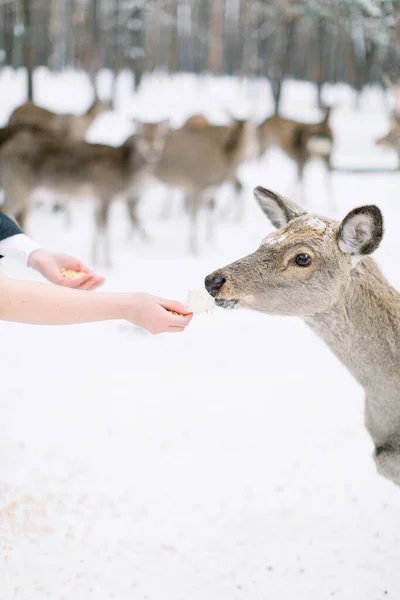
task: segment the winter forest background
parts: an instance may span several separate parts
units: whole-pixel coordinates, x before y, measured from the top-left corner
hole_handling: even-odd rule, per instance
[[[399,51],[400,1],[389,0],[146,0],[0,0],[0,66],[28,66],[29,93],[32,97],[32,72],[35,67],[46,65],[56,72],[70,66],[84,69],[93,79],[100,67],[111,69],[116,76],[121,69],[130,68],[134,74],[134,87],[139,88],[143,73],[152,71],[224,74],[252,77],[265,76],[270,80],[276,105],[280,102],[281,81],[288,77],[316,82],[319,93],[324,82],[346,82],[359,91],[370,82],[380,83],[383,71],[395,78],[398,74]]]
[[[394,600],[399,597],[400,494],[398,488],[375,472],[372,441],[364,425],[364,392],[348,371],[301,319],[217,308],[212,314],[196,315],[184,335],[152,336],[138,327],[120,321],[51,328],[0,321],[0,600]],[[103,102],[113,98],[114,107],[97,116],[85,134],[85,142],[119,146],[137,131],[138,123],[168,121],[173,129],[182,127],[188,117],[199,114],[218,126],[243,117],[258,125],[278,108],[281,117],[317,124],[324,118],[323,104],[331,108],[330,124],[334,138],[331,185],[339,219],[356,207],[375,203],[383,212],[386,233],[374,257],[391,284],[400,290],[399,247],[400,202],[399,137],[391,149],[375,144],[395,123],[393,107],[399,108],[399,87],[385,89],[382,74],[399,81],[400,0],[0,0],[0,125],[6,128],[11,113],[30,96],[38,106],[60,113],[82,116],[97,94]],[[273,228],[254,201],[253,190],[258,184],[297,200],[299,190],[296,163],[278,147],[239,166],[238,175],[244,187],[237,219],[235,197],[229,181],[216,191],[214,239],[205,239],[210,213],[205,205],[199,217],[200,253],[188,254],[189,220],[182,192],[155,181],[144,192],[137,210],[150,239],[133,234],[124,197],[111,198],[109,234],[113,260],[111,268],[91,261],[96,199],[86,193],[68,199],[68,212],[55,209],[55,190],[37,190],[27,221],[27,233],[45,249],[75,255],[106,278],[103,292],[142,291],[185,302],[189,290],[200,287],[208,273],[254,251]],[[328,177],[321,160],[307,166],[304,181],[306,210],[328,216]],[[0,272],[17,279],[44,279],[36,272],[7,258],[0,260]]]

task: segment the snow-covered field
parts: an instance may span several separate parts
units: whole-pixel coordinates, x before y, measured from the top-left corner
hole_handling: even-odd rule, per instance
[[[1,323],[0,474],[0,600],[89,600],[326,600],[381,600],[399,597],[400,491],[376,474],[371,454],[372,444],[363,425],[363,391],[323,344],[299,320],[217,310],[211,316],[197,317],[184,335],[153,337],[127,324],[117,322],[54,329]],[[285,193],[293,173],[293,165],[277,152],[267,160],[242,168],[248,192],[245,221],[239,225],[226,221],[218,225],[216,240],[195,259],[187,255],[187,224],[177,202],[171,220],[161,222],[162,190],[151,189],[142,203],[142,215],[153,241],[127,240],[128,225],[123,204],[116,202],[112,215],[112,245],[115,266],[107,274],[106,291],[142,290],[184,300],[189,289],[198,286],[208,272],[253,250],[270,227],[251,198],[251,188],[260,183]],[[131,117],[171,117],[175,125],[203,106],[211,118],[222,119],[226,105],[238,114],[250,109],[261,119],[271,108],[267,88],[253,83],[242,87],[230,80],[198,82],[187,76],[172,81],[160,77],[148,80],[139,98],[131,97],[128,78],[121,77],[119,113],[101,116],[89,133],[88,139],[118,143],[132,131]],[[342,87],[327,90],[327,99],[338,106],[332,121],[338,137],[335,163],[345,166],[394,166],[397,158],[374,148],[373,140],[383,134],[388,123],[382,96],[374,89],[363,94],[360,113],[354,112],[351,91]],[[376,203],[384,212],[387,233],[375,256],[393,285],[400,287],[399,265],[400,173],[358,174],[334,173],[334,189],[341,217],[358,204]],[[72,228],[65,228],[63,216],[38,207],[29,220],[29,233],[48,248],[68,251],[88,261],[93,224],[91,203],[83,200],[74,202]],[[84,110],[90,101],[85,78],[69,73],[54,78],[43,71],[38,74],[38,103],[61,110]],[[288,82],[285,92],[285,112],[309,120],[318,118],[311,86]],[[0,79],[0,124],[23,98],[22,75],[4,71]],[[310,206],[323,214],[326,202],[318,165],[308,172]],[[1,270],[17,277],[35,276],[4,261]]]

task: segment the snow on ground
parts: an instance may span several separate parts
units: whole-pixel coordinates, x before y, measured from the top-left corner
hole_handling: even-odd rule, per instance
[[[62,600],[205,600],[326,600],[381,600],[399,597],[400,494],[393,484],[377,476],[371,456],[372,444],[363,425],[363,392],[325,346],[298,319],[216,310],[212,316],[197,317],[184,335],[154,337],[122,322],[55,328],[1,324],[0,475],[0,600]],[[107,272],[106,291],[143,290],[184,300],[189,289],[198,286],[208,272],[253,250],[271,228],[251,198],[250,189],[260,183],[285,192],[294,171],[290,162],[277,153],[261,164],[242,169],[247,190],[245,221],[240,225],[226,221],[218,225],[216,239],[197,259],[187,255],[187,224],[176,203],[171,220],[161,222],[162,190],[150,190],[142,204],[142,214],[152,239],[149,245],[127,238],[128,226],[123,204],[116,202],[112,214],[112,245],[115,267]],[[154,119],[174,105],[174,118],[197,110],[200,100],[215,119],[229,99],[238,99],[232,108],[239,113],[252,94],[269,109],[268,88],[252,84],[242,89],[232,80],[199,82],[184,76],[171,82],[161,77],[149,81],[137,102],[129,94],[129,81],[121,80],[121,112],[103,118],[93,125],[92,137],[118,143],[139,105],[154,107]],[[395,156],[375,150],[373,142],[388,126],[381,96],[373,89],[361,99],[362,113],[353,112],[351,93],[344,87],[327,91],[339,104],[333,120],[339,139],[335,160],[344,165],[395,165]],[[387,233],[376,258],[393,284],[400,288],[398,225],[400,214],[398,173],[354,175],[336,172],[333,182],[340,215],[362,203],[376,203],[384,212]],[[88,261],[92,228],[92,204],[84,200],[74,202],[72,227],[67,229],[62,214],[52,215],[45,207],[34,210],[29,221],[30,234],[50,249],[70,251]],[[55,77],[38,72],[40,102],[60,110],[83,110],[90,101],[85,80],[71,73]],[[316,118],[310,85],[288,82],[284,109],[295,117]],[[0,120],[24,98],[20,75],[5,71],[1,79]],[[308,174],[309,206],[324,214],[325,201],[319,167],[311,167]],[[4,262],[1,270],[17,277],[34,277],[31,273]],[[157,111],[157,102],[165,96],[165,105]]]

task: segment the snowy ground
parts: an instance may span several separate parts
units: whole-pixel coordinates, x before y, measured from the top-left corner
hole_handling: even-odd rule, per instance
[[[127,324],[112,323],[51,329],[1,323],[0,476],[0,599],[115,600],[381,600],[399,597],[400,494],[394,485],[377,476],[371,456],[372,445],[364,428],[362,391],[348,373],[300,320],[217,310],[211,317],[197,317],[185,335],[153,337]],[[278,153],[263,163],[242,169],[248,192],[244,224],[220,223],[215,242],[205,247],[198,259],[187,256],[187,224],[176,203],[173,219],[160,222],[161,192],[156,189],[148,193],[141,209],[153,242],[149,245],[125,239],[128,228],[123,205],[116,202],[111,219],[115,268],[107,274],[106,290],[143,290],[180,299],[210,271],[254,249],[270,227],[251,199],[250,189],[260,183],[284,192],[292,175],[292,165]],[[259,118],[266,115],[271,105],[265,88],[239,88],[234,81],[206,82],[201,86],[188,77],[172,82],[150,79],[138,101],[129,96],[128,82],[121,81],[121,113],[100,118],[88,137],[118,143],[129,133],[130,117],[152,110],[154,119],[169,111],[175,122],[204,105],[217,120],[232,97],[236,112],[244,111],[249,97],[256,96]],[[361,114],[353,112],[351,93],[345,87],[328,90],[328,97],[338,105],[333,121],[339,139],[335,161],[346,166],[394,166],[396,157],[374,149],[373,140],[385,132],[387,120],[381,95],[373,90],[363,95]],[[400,174],[334,174],[334,185],[340,215],[362,203],[377,203],[386,219],[385,240],[375,256],[393,285],[400,287],[398,226]],[[49,248],[68,251],[88,260],[92,225],[90,202],[75,202],[71,229],[64,228],[63,217],[38,208],[29,219],[30,234]],[[41,72],[38,102],[62,110],[83,110],[89,102],[84,80],[70,73],[55,79]],[[312,88],[299,84],[287,84],[285,110],[293,116],[314,119]],[[0,120],[5,121],[11,109],[23,99],[21,76],[5,71],[0,80]],[[325,203],[320,170],[311,167],[308,180],[310,205],[323,214]],[[5,262],[1,270],[18,277],[34,276]]]

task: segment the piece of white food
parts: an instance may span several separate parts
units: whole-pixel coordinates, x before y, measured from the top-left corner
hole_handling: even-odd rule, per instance
[[[215,308],[215,303],[214,299],[210,295],[204,287],[198,289],[189,291],[188,297],[185,304],[185,308],[190,312],[197,314],[201,314],[207,312],[209,312]]]

